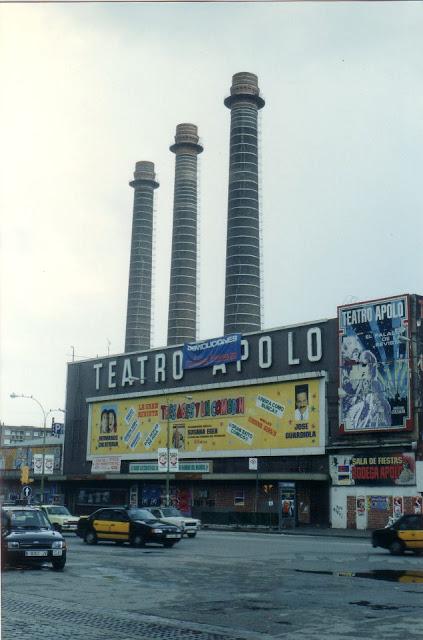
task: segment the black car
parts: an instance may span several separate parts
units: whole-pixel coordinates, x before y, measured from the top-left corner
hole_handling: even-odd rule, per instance
[[[413,552],[417,555],[423,553],[423,514],[414,514],[412,515],[405,515],[401,517],[392,524],[383,529],[377,529],[372,532],[372,543],[373,547],[380,547],[388,549],[392,554],[397,555],[404,553],[404,551],[409,550]]]
[[[2,567],[6,565],[29,564],[50,562],[54,570],[62,570],[66,563],[66,541],[59,532],[53,530],[48,520],[42,510],[36,507],[19,505],[20,506],[3,506],[1,510],[1,557]]]
[[[87,517],[81,517],[78,523],[77,535],[83,538],[87,544],[95,544],[100,541],[113,541],[117,543],[129,542],[133,546],[141,546],[147,543],[159,543],[166,547],[171,547],[181,539],[182,533],[178,527],[160,522],[148,510],[140,508],[115,508],[103,508],[96,511]]]

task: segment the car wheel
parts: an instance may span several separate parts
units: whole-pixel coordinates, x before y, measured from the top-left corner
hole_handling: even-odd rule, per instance
[[[62,571],[64,568],[66,563],[66,559],[60,558],[61,559],[56,559],[52,561],[52,566],[53,570],[58,571]]]
[[[193,538],[196,536],[196,532],[191,532],[193,533],[188,533],[187,535],[188,537]]]
[[[125,543],[124,542],[120,540],[116,540],[115,543],[116,545],[121,546]]]
[[[144,546],[145,542],[144,537],[140,534],[134,534],[130,542],[131,546],[138,547]]]
[[[423,554],[423,549],[413,549],[413,553],[417,556],[419,556]]]
[[[174,546],[175,542],[176,541],[165,541],[164,540],[163,545],[166,548],[170,548]]]
[[[97,536],[95,532],[96,531],[90,530],[88,531],[87,531],[85,535],[84,540],[87,544],[97,544]]]
[[[404,548],[403,544],[400,541],[396,540],[391,543],[391,544],[389,548],[390,553],[393,555],[402,555],[404,552]]]

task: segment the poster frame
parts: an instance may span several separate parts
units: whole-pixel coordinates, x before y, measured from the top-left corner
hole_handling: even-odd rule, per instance
[[[385,432],[394,433],[412,431],[414,427],[413,413],[412,409],[414,401],[413,386],[411,380],[411,375],[413,371],[412,362],[413,355],[410,347],[411,341],[410,334],[411,312],[411,297],[409,293],[391,296],[354,302],[337,306],[338,338],[338,388],[339,402],[338,413],[339,435],[345,435],[364,434]],[[383,427],[347,428],[343,420],[342,409],[342,370],[343,366],[342,353],[342,341],[345,334],[341,322],[341,317],[342,311],[357,308],[362,308],[368,305],[372,305],[395,302],[401,300],[405,300],[405,317],[402,323],[405,329],[404,336],[406,340],[405,346],[406,358],[408,365],[407,377],[408,383],[407,416],[402,426],[392,426],[384,425]],[[376,365],[379,366],[380,362],[379,360]]]
[[[165,398],[171,395],[184,395],[184,392],[191,394],[196,391],[202,392],[245,387],[263,386],[267,384],[282,383],[294,383],[298,381],[309,379],[317,379],[319,383],[318,387],[320,416],[319,421],[319,441],[314,447],[238,449],[219,451],[213,451],[213,458],[237,457],[284,456],[313,455],[324,455],[327,439],[327,389],[328,375],[326,371],[317,372],[307,372],[285,376],[273,376],[266,379],[243,380],[235,383],[219,383],[192,387],[162,390],[161,393],[154,391],[143,393],[129,393],[116,395],[87,397],[86,401],[88,405],[88,422],[86,446],[86,460],[91,461],[97,456],[90,451],[92,423],[92,413],[93,405],[102,402],[115,402],[127,399],[133,399]],[[157,449],[147,453],[118,453],[122,460],[140,461],[157,460]],[[211,452],[205,450],[200,454],[195,451],[185,451],[178,453],[181,460],[210,458]],[[100,455],[108,455],[104,453]]]

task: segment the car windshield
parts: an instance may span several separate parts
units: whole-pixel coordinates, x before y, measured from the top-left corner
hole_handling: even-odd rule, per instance
[[[167,517],[180,517],[183,515],[182,514],[178,509],[171,507],[164,507],[162,510],[164,516]]]
[[[145,509],[131,509],[129,512],[129,516],[134,520],[156,520],[155,516],[152,513]]]
[[[11,526],[15,529],[27,529],[50,528],[50,524],[42,511],[32,510],[18,510],[14,511],[12,510],[7,512],[10,520]]]
[[[70,516],[71,514],[67,508],[63,506],[48,506],[50,507],[46,507],[46,512],[47,510],[48,515],[61,515]]]

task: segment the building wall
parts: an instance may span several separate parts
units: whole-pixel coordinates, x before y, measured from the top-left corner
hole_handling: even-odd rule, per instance
[[[175,366],[182,349],[174,347],[69,364],[67,381],[66,434],[64,471],[66,478],[65,486],[68,502],[81,512],[93,510],[103,499],[112,500],[130,496],[131,487],[137,485],[140,495],[144,489],[152,492],[153,500],[164,495],[165,478],[130,473],[130,463],[140,461],[157,461],[157,443],[147,452],[144,445],[135,450],[122,447],[128,405],[138,408],[152,404],[158,407],[155,417],[148,417],[148,410],[140,419],[140,429],[144,437],[157,421],[161,427],[162,447],[167,419],[159,414],[161,403],[167,406],[190,395],[194,403],[200,396],[226,398],[239,391],[244,398],[250,393],[271,397],[278,388],[282,394],[278,401],[293,424],[288,425],[286,417],[283,433],[294,432],[295,385],[307,382],[316,386],[317,394],[315,398],[310,397],[310,419],[303,425],[318,424],[319,434],[298,438],[282,441],[273,421],[279,422],[272,413],[263,413],[261,421],[254,417],[257,408],[255,404],[245,405],[245,414],[231,421],[249,428],[262,442],[262,449],[256,450],[242,442],[234,450],[234,436],[228,449],[221,445],[229,438],[226,426],[231,417],[220,418],[218,426],[219,436],[215,449],[207,438],[200,449],[180,451],[180,460],[210,460],[213,473],[197,475],[191,482],[181,475],[171,478],[171,489],[178,491],[187,486],[191,488],[190,508],[203,518],[222,521],[251,521],[255,513],[256,473],[247,470],[250,455],[258,456],[259,472],[257,511],[265,522],[276,522],[278,514],[278,481],[295,481],[298,495],[298,521],[307,524],[328,522],[328,474],[327,459],[324,455],[328,418],[335,419],[336,405],[327,401],[333,396],[336,383],[335,321],[329,320],[242,335],[242,361],[225,366],[179,372]],[[100,442],[100,408],[112,404],[120,415],[119,431],[116,440],[120,456],[119,464],[120,472],[92,472],[92,459],[113,454],[106,437],[106,447],[96,448]],[[281,449],[275,449],[272,443],[277,436]],[[164,372],[158,373],[157,364],[162,365]],[[127,380],[132,376],[138,377],[140,381]]]
[[[16,443],[25,443],[36,438],[42,438],[44,429],[31,426],[15,426],[1,425],[0,430],[1,440],[0,442],[1,446],[6,445],[12,445]],[[46,435],[50,435],[52,430],[48,429],[46,431]]]
[[[421,339],[423,308],[421,296],[405,295],[391,298],[351,304],[339,309],[340,342],[339,347],[339,366],[340,412],[338,418],[330,424],[330,456],[329,465],[332,479],[330,515],[332,527],[370,529],[385,527],[390,517],[396,517],[401,513],[413,513],[421,507],[422,491],[419,480],[419,470],[423,457],[422,418],[423,368],[422,364],[423,340]],[[344,420],[347,414],[342,405],[350,392],[352,399],[350,415],[357,415],[356,430]],[[366,368],[375,374],[362,376],[368,385],[367,391],[360,394],[360,386],[364,383],[355,375]],[[380,407],[378,424],[367,410],[367,406]],[[388,400],[391,411],[391,417],[382,410]],[[403,466],[409,477],[399,476]],[[348,331],[348,325],[355,326],[354,331]],[[344,310],[349,314],[342,318]]]
[[[330,493],[330,510],[331,524],[332,528],[372,529],[385,527],[390,518],[394,516],[394,502],[402,507],[402,513],[407,514],[415,513],[416,504],[421,497],[415,486],[407,487],[332,487]],[[378,501],[377,497],[386,498],[386,509],[380,508],[383,500]],[[372,505],[372,497],[374,503],[379,502],[379,509]],[[365,499],[364,504],[357,501],[361,496]]]
[[[410,296],[408,334],[414,345],[410,352],[411,390],[411,411],[406,428],[361,429],[347,432],[340,430],[338,394],[340,383],[338,352],[338,324],[336,319],[242,335],[242,358],[240,362],[224,366],[186,371],[180,369],[182,350],[179,346],[69,364],[68,371],[65,458],[66,490],[74,500],[76,487],[96,487],[93,491],[107,490],[112,485],[129,496],[130,487],[135,484],[142,490],[151,490],[159,500],[165,484],[163,476],[154,478],[130,473],[129,464],[137,460],[157,460],[157,451],[153,446],[148,454],[123,454],[119,474],[92,473],[92,460],[97,454],[89,449],[89,408],[101,403],[140,402],[169,397],[195,395],[209,390],[227,394],[237,386],[282,383],[294,384],[312,376],[325,380],[324,429],[327,433],[326,451],[276,451],[271,448],[257,453],[261,475],[258,508],[262,518],[274,518],[277,513],[274,496],[264,496],[264,486],[272,485],[271,493],[279,481],[292,480],[296,483],[296,518],[298,524],[331,524],[335,527],[363,528],[380,526],[400,507],[403,511],[412,509],[422,491],[419,472],[423,458],[421,410],[420,368],[421,356],[417,330],[421,324],[418,297]],[[227,519],[230,514],[239,521],[254,514],[255,482],[248,474],[248,458],[252,451],[245,449],[241,451],[228,451],[222,456],[207,450],[189,453],[190,460],[211,460],[214,474],[199,474],[191,481],[181,475],[170,482],[173,492],[190,487],[190,509],[211,519]],[[380,484],[363,480],[356,486],[337,486],[332,477],[333,487],[329,489],[329,458],[338,457],[337,470],[343,456],[349,465],[349,458],[359,455],[373,458],[402,455],[411,460],[417,472],[415,479],[405,486],[397,486],[396,477]],[[181,453],[180,460],[186,459],[187,454]],[[233,495],[242,489],[243,496]],[[315,347],[318,336],[320,350]],[[136,375],[137,381],[129,380]]]
[[[243,353],[241,362],[223,366],[183,371],[176,366],[181,363],[182,351],[176,347],[73,363],[68,364],[66,414],[65,453],[64,473],[72,475],[90,474],[92,465],[87,459],[89,408],[91,403],[119,401],[123,398],[147,399],[153,396],[161,397],[166,401],[166,395],[181,393],[188,395],[198,390],[230,388],[236,384],[244,385],[249,381],[256,384],[262,381],[300,381],[309,375],[327,377],[327,397],[332,398],[335,392],[336,354],[335,348],[336,325],[333,320],[243,335]],[[327,410],[330,419],[335,419],[337,406],[330,403]],[[155,459],[157,452],[152,448],[151,459]],[[129,380],[131,376],[138,377],[140,381]]]

